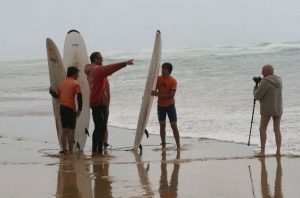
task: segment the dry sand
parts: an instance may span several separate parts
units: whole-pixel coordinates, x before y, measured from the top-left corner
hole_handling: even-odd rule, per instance
[[[203,139],[182,138],[182,148],[179,152],[174,149],[174,139],[169,137],[166,151],[160,149],[160,136],[150,135],[149,139],[143,139],[143,153],[127,151],[133,144],[134,136],[134,131],[109,127],[109,143],[112,145],[104,156],[91,158],[91,138],[89,138],[84,153],[76,154],[69,156],[56,155],[59,151],[54,129],[52,117],[44,116],[27,116],[25,117],[1,117],[0,126],[0,197],[20,198],[63,197],[101,198],[108,197],[174,197],[193,198],[206,197],[210,198],[285,197],[292,198],[300,196],[299,182],[300,156],[284,156],[280,157],[270,156],[263,158],[254,157],[254,146],[249,147],[245,144],[239,144]]]

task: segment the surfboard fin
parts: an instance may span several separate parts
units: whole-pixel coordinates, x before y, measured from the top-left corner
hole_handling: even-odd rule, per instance
[[[90,135],[86,127],[85,129],[85,134],[90,137]]]
[[[146,136],[148,139],[149,137],[149,133],[147,129],[146,128],[144,132]]]

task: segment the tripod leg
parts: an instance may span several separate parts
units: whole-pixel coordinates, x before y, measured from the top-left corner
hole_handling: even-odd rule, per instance
[[[249,135],[248,142],[248,147],[250,144],[250,139],[251,135],[252,127],[253,122],[254,114],[255,107],[256,99],[254,99],[253,104],[253,108],[251,122]]]

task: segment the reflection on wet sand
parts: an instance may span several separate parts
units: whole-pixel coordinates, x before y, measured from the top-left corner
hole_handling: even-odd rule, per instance
[[[63,198],[92,198],[92,191],[91,184],[89,176],[89,167],[88,165],[83,154],[79,154],[81,155],[61,156],[60,157],[60,163],[58,172],[57,189],[56,197]]]
[[[135,159],[137,167],[139,178],[140,183],[143,189],[144,194],[142,195],[145,197],[154,197],[154,194],[151,188],[151,185],[148,176],[148,172],[150,167],[149,163],[148,165],[145,169],[144,163],[142,159],[142,158],[141,154],[137,153],[138,152],[133,152],[135,156]]]
[[[180,164],[176,160],[180,159],[180,150],[178,150],[176,155],[176,159],[174,162],[173,163],[174,165],[173,170],[171,175],[170,184],[168,181],[167,168],[166,155],[166,151],[162,151],[161,170],[160,185],[159,189],[160,197],[163,198],[167,198],[171,197],[173,198],[177,197],[178,185],[178,180]]]
[[[94,179],[94,197],[97,198],[111,198],[112,196],[112,181],[110,180],[109,173],[109,162],[98,162],[94,161],[93,164],[93,174],[95,178]]]
[[[56,197],[62,197],[66,198],[69,197],[80,198],[81,196],[78,189],[76,181],[77,181],[76,176],[74,165],[68,158],[69,157],[61,156],[60,158],[60,162],[58,174],[57,189]]]
[[[272,197],[277,198],[281,198],[283,197],[282,190],[282,172],[281,161],[281,157],[276,157],[277,164],[276,171],[275,185],[274,192],[274,196],[271,195],[270,188],[268,182],[268,175],[265,162],[265,158],[263,157],[261,158],[259,158],[259,159],[261,163],[261,189],[262,197],[265,198],[270,198]]]

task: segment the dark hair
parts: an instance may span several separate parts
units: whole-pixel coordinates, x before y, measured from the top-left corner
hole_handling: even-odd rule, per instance
[[[94,63],[94,59],[98,56],[102,54],[99,52],[94,52],[90,55],[90,59],[91,63]]]
[[[169,71],[169,74],[173,73],[172,72],[173,67],[171,63],[166,62],[162,64],[162,67],[167,67]]]
[[[70,66],[69,68],[68,66],[67,73],[67,77],[72,77],[73,75],[78,73],[79,71],[79,69],[78,68],[74,66]]]

